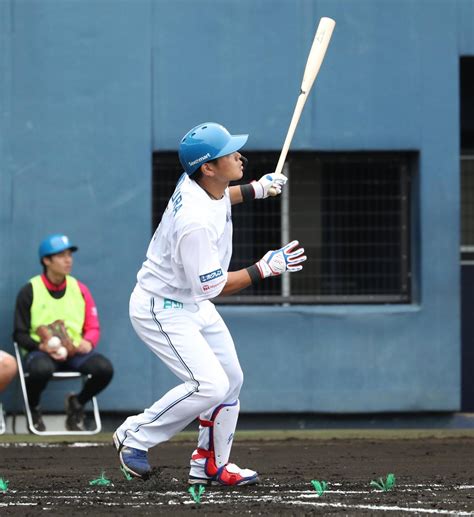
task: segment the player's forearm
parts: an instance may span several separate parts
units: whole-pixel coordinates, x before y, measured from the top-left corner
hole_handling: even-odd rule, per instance
[[[241,203],[245,201],[252,201],[256,198],[255,194],[255,190],[251,183],[247,184],[229,187],[229,193],[231,204],[233,205]]]
[[[231,295],[240,291],[251,285],[252,281],[247,269],[243,269],[236,271],[228,272],[227,281],[223,289],[220,293],[221,296],[226,296]]]
[[[238,186],[233,186],[229,187],[229,193],[231,204],[232,205],[238,204],[242,202],[243,202],[243,198],[240,185],[236,185]]]

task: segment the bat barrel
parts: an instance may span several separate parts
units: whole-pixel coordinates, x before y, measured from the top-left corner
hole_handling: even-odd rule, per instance
[[[327,49],[336,23],[333,19],[326,17],[321,17],[308,57],[301,85],[300,92],[280,156],[277,165],[275,172],[281,173],[297,126],[305,103],[308,95],[318,74]],[[270,195],[275,196],[277,192],[274,188],[270,189]]]

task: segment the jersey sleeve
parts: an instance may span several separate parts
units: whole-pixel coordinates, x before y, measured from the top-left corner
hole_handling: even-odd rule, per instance
[[[94,348],[96,347],[100,338],[100,326],[97,308],[94,300],[87,286],[84,284],[78,281],[78,284],[85,301],[85,315],[82,333],[83,338],[91,343]]]
[[[20,291],[17,297],[14,316],[14,324],[13,339],[17,342],[20,347],[30,351],[34,350],[38,348],[38,343],[32,339],[30,335],[31,317],[30,312],[33,299],[33,291],[32,284],[28,282]]]
[[[201,301],[214,298],[219,295],[226,283],[227,279],[227,272],[222,269],[219,259],[217,244],[212,238],[208,230],[204,228],[199,228],[191,231],[183,236],[178,244],[178,252],[188,281],[196,301]]]

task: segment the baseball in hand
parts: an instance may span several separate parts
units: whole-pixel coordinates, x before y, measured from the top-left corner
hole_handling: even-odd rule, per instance
[[[48,340],[47,344],[49,349],[54,350],[58,349],[61,345],[61,341],[59,337],[55,336],[53,336]]]
[[[68,353],[66,347],[62,346],[60,346],[56,351],[56,355],[60,357],[61,359],[65,359],[67,357]]]

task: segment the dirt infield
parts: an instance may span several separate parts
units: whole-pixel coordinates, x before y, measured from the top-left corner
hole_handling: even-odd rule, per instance
[[[187,464],[195,442],[179,441],[165,444],[150,451],[150,462],[157,467],[150,479],[127,481],[119,469],[115,450],[106,443],[0,443],[0,478],[9,481],[7,492],[0,492],[0,515],[145,515],[191,515],[245,514],[260,515],[323,515],[336,513],[348,515],[407,514],[474,515],[474,436],[452,438],[398,439],[293,439],[274,441],[236,441],[232,460],[241,466],[255,468],[261,473],[260,486],[235,489],[207,488],[197,505],[187,491]],[[370,481],[389,474],[396,474],[396,487],[383,493],[370,485]],[[310,480],[328,481],[327,491],[319,498]],[[102,472],[111,482],[109,486],[90,485],[90,481],[100,477]]]

